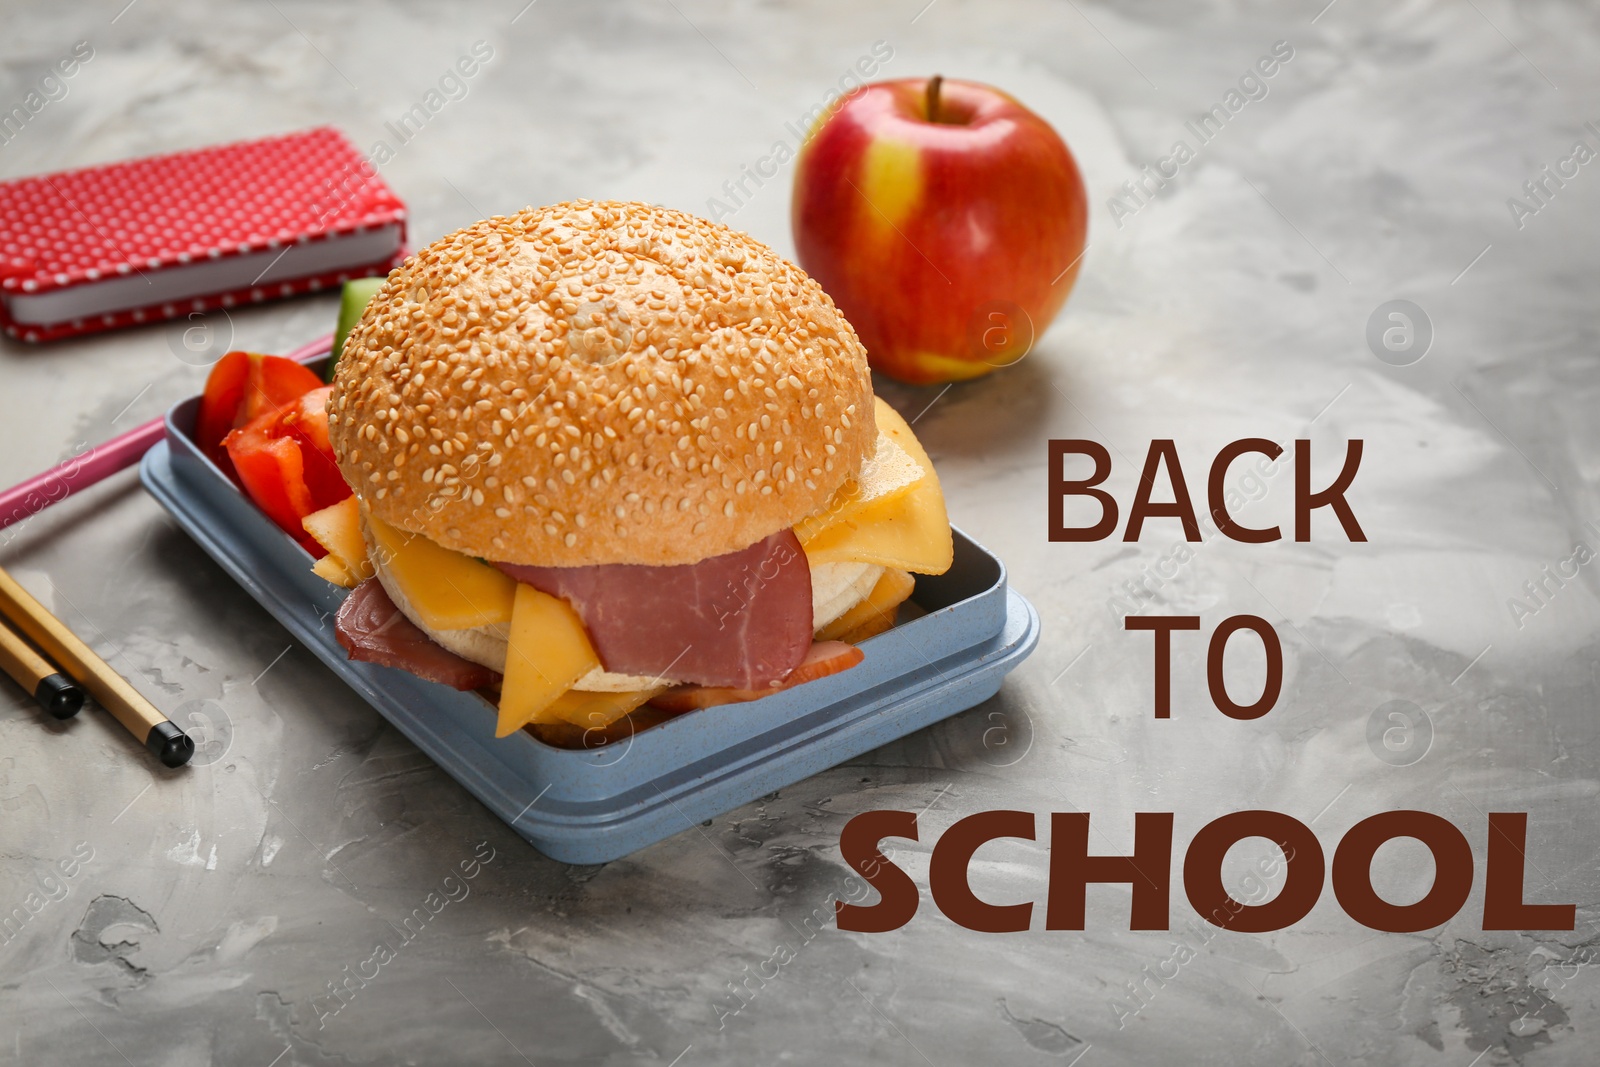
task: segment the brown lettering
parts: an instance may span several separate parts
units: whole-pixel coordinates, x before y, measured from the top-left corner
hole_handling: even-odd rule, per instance
[[[1035,825],[1033,813],[1016,810],[997,810],[977,813],[961,819],[943,833],[932,852],[928,878],[930,892],[940,911],[958,925],[970,930],[991,933],[1021,932],[1028,930],[1033,904],[995,905],[980,900],[971,890],[967,875],[971,857],[981,845],[996,838],[1007,837],[1035,840]]]
[[[1527,820],[1527,813],[1489,813],[1483,924],[1484,930],[1575,930],[1575,904],[1530,905],[1524,902],[1524,875]]]
[[[1271,710],[1280,695],[1283,677],[1283,660],[1281,643],[1274,629],[1266,620],[1254,615],[1236,615],[1228,618],[1215,630],[1209,643],[1207,659],[1208,686],[1213,703],[1224,714],[1235,719],[1248,720],[1261,717]],[[1266,675],[1261,696],[1251,705],[1236,704],[1226,690],[1223,670],[1226,645],[1231,635],[1241,629],[1251,629],[1261,638],[1266,658]]]
[[[1105,447],[1094,441],[1074,439],[1050,439],[1049,444],[1049,540],[1053,542],[1089,542],[1101,540],[1113,533],[1118,517],[1117,504],[1108,492],[1097,488],[1109,475],[1111,467],[1110,457]],[[1094,526],[1085,528],[1069,527],[1065,525],[1065,498],[1070,495],[1089,496],[1099,501],[1102,507],[1102,518]],[[1073,454],[1090,456],[1094,462],[1094,473],[1087,479],[1071,480],[1064,477],[1065,457]]]
[[[1170,718],[1171,704],[1171,633],[1175,630],[1198,630],[1200,626],[1200,616],[1127,616],[1125,620],[1125,629],[1132,631],[1146,630],[1155,632],[1154,700],[1155,704],[1154,717],[1158,719]]]
[[[1295,443],[1295,542],[1308,542],[1311,536],[1311,512],[1323,506],[1331,507],[1348,539],[1353,542],[1366,542],[1367,538],[1344,497],[1354,479],[1362,457],[1364,443],[1362,439],[1354,439],[1347,442],[1347,454],[1343,468],[1332,484],[1321,492],[1310,492],[1310,440],[1298,439]]]
[[[839,900],[835,902],[837,928],[844,931],[878,933],[899,929],[912,919],[919,906],[919,894],[916,885],[904,871],[886,858],[878,847],[884,837],[897,837],[918,840],[917,818],[914,813],[894,810],[875,810],[860,813],[849,820],[841,831],[840,850],[845,862],[866,880],[880,895],[879,903],[872,905],[855,905]]]
[[[1202,540],[1173,439],[1158,439],[1152,441],[1129,514],[1128,523],[1123,542],[1138,541],[1146,517],[1177,517],[1180,521],[1187,541],[1196,542]],[[1152,503],[1150,497],[1154,490],[1154,479],[1164,460],[1169,470],[1168,478],[1173,490],[1175,500],[1171,503]]]
[[[1271,440],[1262,438],[1247,438],[1229,443],[1216,457],[1210,469],[1208,481],[1208,506],[1218,531],[1233,540],[1246,543],[1267,543],[1281,539],[1282,534],[1278,526],[1262,529],[1245,527],[1236,522],[1227,511],[1225,499],[1226,493],[1224,482],[1230,464],[1242,455],[1254,452],[1263,454],[1275,461],[1282,453],[1282,448]]]
[[[1469,842],[1455,826],[1438,815],[1419,810],[1396,810],[1369,816],[1350,829],[1337,846],[1332,865],[1332,883],[1337,900],[1349,916],[1364,926],[1386,932],[1414,932],[1443,925],[1459,911],[1472,891],[1473,859]],[[1433,854],[1435,869],[1434,883],[1422,899],[1410,905],[1393,905],[1379,897],[1370,884],[1371,862],[1378,848],[1391,839],[1408,836],[1422,842]]]
[[[1193,908],[1215,926],[1245,932],[1264,932],[1282,929],[1304,918],[1317,902],[1324,882],[1325,860],[1319,843],[1310,828],[1288,815],[1266,810],[1246,810],[1225,815],[1204,826],[1191,842],[1185,856],[1183,870],[1185,892]],[[1285,886],[1272,900],[1258,905],[1247,905],[1234,899],[1222,883],[1221,867],[1232,845],[1251,836],[1275,841],[1285,856]]]
[[[1089,813],[1052,813],[1046,930],[1084,930],[1086,891],[1089,882],[1128,882],[1132,888],[1131,930],[1167,930],[1168,924],[1173,813],[1139,812],[1135,816],[1133,856],[1090,856],[1088,851]]]

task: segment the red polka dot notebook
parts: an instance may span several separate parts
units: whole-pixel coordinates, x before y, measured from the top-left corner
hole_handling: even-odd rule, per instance
[[[42,341],[236,306],[335,286],[351,278],[386,273],[404,258],[406,208],[369,163],[337,129],[320,129],[0,183],[0,323],[8,335],[29,341]]]

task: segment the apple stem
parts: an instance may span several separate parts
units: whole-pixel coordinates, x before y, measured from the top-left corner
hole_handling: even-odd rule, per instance
[[[939,116],[940,92],[942,81],[942,75],[936,74],[929,79],[926,89],[926,117],[929,122],[937,123],[941,120]]]

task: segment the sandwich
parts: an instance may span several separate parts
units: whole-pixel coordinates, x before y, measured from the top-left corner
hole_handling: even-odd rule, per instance
[[[852,667],[864,657],[857,645],[892,626],[918,575],[943,573],[952,563],[952,537],[938,479],[907,423],[875,395],[860,339],[814,280],[750,236],[685,213],[635,202],[574,201],[489,219],[451,234],[411,256],[378,288],[342,348],[326,407],[328,442],[352,496],[303,520],[307,534],[326,551],[317,572],[353,588],[337,618],[338,639],[351,655],[463,689],[498,690],[497,737],[526,728],[557,744],[718,704],[756,699]]]

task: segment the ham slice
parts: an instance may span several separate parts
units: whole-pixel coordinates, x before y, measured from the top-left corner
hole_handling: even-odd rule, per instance
[[[604,565],[562,568],[496,564],[506,575],[568,601],[580,616],[605,670],[615,673],[672,679],[707,686],[762,690],[780,681],[801,663],[813,643],[811,570],[795,533],[786,529],[742,550],[682,566]]]
[[[729,703],[750,701],[851,668],[864,659],[864,653],[852,645],[839,641],[815,642],[801,663],[780,682],[761,689],[694,686],[680,686],[663,692],[650,700],[649,705],[664,711],[679,713]]]
[[[459,690],[472,690],[498,684],[502,677],[491,669],[469,661],[437,644],[401,613],[375,577],[358,584],[345,599],[336,617],[336,637],[351,659],[404,669],[425,679],[448,685]]]

